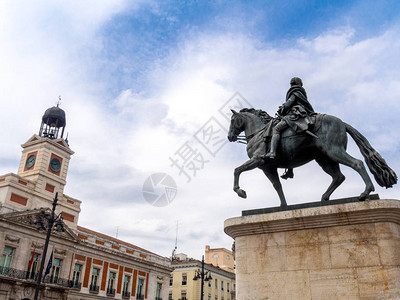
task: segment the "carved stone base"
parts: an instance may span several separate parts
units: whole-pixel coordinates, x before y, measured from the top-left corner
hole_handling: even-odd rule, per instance
[[[319,207],[313,207],[233,218],[225,221],[225,232],[235,240],[236,274],[236,300],[287,299],[400,299],[400,200],[381,199],[362,202],[356,202]]]

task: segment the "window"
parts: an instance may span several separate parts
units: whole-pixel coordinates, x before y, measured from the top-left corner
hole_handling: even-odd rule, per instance
[[[161,296],[162,285],[161,283],[157,283],[156,292],[156,300],[160,300],[162,299]]]
[[[219,258],[219,255],[218,254],[214,254],[213,257],[214,258]]]
[[[138,300],[140,299],[144,299],[143,295],[142,295],[144,283],[144,279],[140,278],[138,280],[137,293],[136,297]]]
[[[208,283],[208,287],[210,287],[211,289],[212,281],[213,280],[209,280]]]
[[[171,290],[169,293],[168,300],[173,300],[173,296]]]
[[[74,288],[78,288],[79,286],[81,273],[82,267],[83,266],[79,264],[75,264],[74,269],[72,280],[73,286]]]
[[[89,289],[89,290],[93,292],[97,292],[99,291],[98,280],[100,273],[100,269],[96,268],[93,268],[92,273],[91,279],[91,283]]]
[[[224,281],[221,280],[221,291],[224,291]]]
[[[126,275],[125,274],[124,278],[122,294],[123,297],[125,297],[129,298],[130,296],[129,288],[130,284],[130,276]]]
[[[27,278],[30,279],[35,279],[35,275],[37,271],[39,264],[39,260],[40,254],[32,252],[30,258],[31,258],[28,265],[28,269]]]
[[[9,268],[10,268],[14,252],[15,249],[11,247],[7,246],[5,246],[4,249],[0,264],[0,274],[8,274]]]
[[[114,272],[110,272],[109,275],[108,283],[107,288],[107,295],[114,295],[115,293],[114,285],[116,276],[116,273]]]
[[[211,300],[211,294],[209,292],[208,296],[208,300]]]
[[[181,300],[187,300],[187,292],[185,291],[181,291]]]
[[[55,258],[54,257],[53,263],[51,268],[50,281],[52,283],[57,283],[59,277],[62,261],[62,260]]]
[[[173,286],[173,274],[170,274],[170,278],[169,285],[172,286]]]
[[[221,296],[221,300],[224,300],[224,298],[225,297]]]
[[[218,289],[218,279],[215,279],[215,289]]]
[[[227,291],[229,294],[230,290],[230,284],[231,283],[227,282]]]
[[[218,300],[218,295],[215,295],[215,300]]]
[[[226,257],[229,261],[230,257],[228,254]]]
[[[182,273],[182,281],[181,285],[187,285],[187,273]]]

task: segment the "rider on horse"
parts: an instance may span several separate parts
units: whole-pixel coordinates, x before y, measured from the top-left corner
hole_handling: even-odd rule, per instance
[[[280,122],[273,128],[270,151],[265,156],[265,158],[275,159],[277,147],[280,139],[281,134],[286,128],[291,127],[296,132],[303,132],[308,130],[309,126],[312,122],[310,116],[315,114],[314,110],[307,98],[307,95],[301,79],[297,77],[293,77],[290,82],[291,86],[286,95],[286,102],[281,105],[278,110],[278,115]],[[293,177],[293,169],[288,169],[286,173],[281,177],[285,179]]]

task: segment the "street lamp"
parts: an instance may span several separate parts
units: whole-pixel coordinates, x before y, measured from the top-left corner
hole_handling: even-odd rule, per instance
[[[47,233],[41,263],[38,276],[36,288],[34,298],[34,300],[38,299],[43,271],[45,262],[46,255],[50,238],[51,233],[54,225],[56,231],[63,232],[65,231],[62,220],[61,213],[55,217],[55,209],[57,204],[58,198],[58,192],[56,192],[50,216],[47,216],[43,210],[36,223],[38,231],[45,231],[46,229],[44,222],[45,219],[47,223]]]
[[[194,280],[202,279],[201,280],[201,295],[200,300],[203,300],[203,293],[204,285],[204,281],[207,281],[212,280],[211,273],[212,272],[208,271],[204,272],[204,254],[202,257],[202,264],[201,271],[199,268],[196,272],[195,270],[195,275],[193,279]]]

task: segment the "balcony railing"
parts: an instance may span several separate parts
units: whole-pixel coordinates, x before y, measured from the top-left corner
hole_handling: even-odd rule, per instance
[[[144,295],[136,295],[136,299],[139,300],[144,300]]]
[[[124,291],[122,293],[122,298],[125,299],[129,299],[130,297],[130,292]]]
[[[155,300],[162,300],[162,298],[160,297],[156,297]]]
[[[26,280],[28,281],[35,282],[37,281],[38,273],[36,272],[31,272],[24,270],[13,269],[13,268],[0,267],[0,276],[1,276],[12,279]],[[51,284],[53,284],[62,287],[68,288],[72,288],[74,284],[72,280],[65,279],[61,278],[51,278],[46,276],[42,281],[42,283]]]
[[[71,288],[80,290],[81,288],[81,283],[77,281],[72,281],[72,285]]]
[[[95,285],[92,285],[92,283],[89,287],[89,292],[94,293],[98,293],[99,291],[99,286]]]
[[[107,288],[106,293],[107,296],[115,296],[115,289],[111,288]]]

